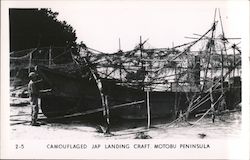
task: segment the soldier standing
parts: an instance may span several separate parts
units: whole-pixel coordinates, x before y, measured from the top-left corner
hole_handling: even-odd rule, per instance
[[[37,74],[34,72],[30,72],[29,75],[30,80],[28,85],[28,89],[30,101],[31,107],[31,125],[34,126],[38,126],[41,124],[37,123],[38,112],[39,110],[38,101],[38,95],[39,97],[38,91],[39,93],[37,86],[36,87]]]

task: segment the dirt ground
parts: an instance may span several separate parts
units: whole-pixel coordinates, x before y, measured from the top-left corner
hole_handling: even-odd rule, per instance
[[[196,119],[191,120],[190,123],[196,125],[192,125],[185,123],[174,123],[169,125],[172,120],[162,119],[153,119],[151,122],[151,128],[146,131],[147,120],[139,120],[135,121],[127,120],[119,121],[110,119],[112,124],[111,131],[112,135],[106,135],[100,132],[101,128],[99,124],[92,121],[89,121],[81,117],[53,122],[44,121],[40,121],[41,126],[30,126],[30,114],[31,110],[28,98],[18,98],[10,97],[10,111],[11,139],[39,139],[43,140],[52,139],[73,139],[71,137],[85,139],[124,139],[147,138],[159,139],[178,138],[190,138],[195,139],[206,138],[210,139],[231,138],[236,138],[240,136],[241,130],[241,112],[229,113],[215,119],[215,123],[213,124],[210,116],[204,118],[196,124]],[[45,117],[41,112],[38,119],[45,118]]]

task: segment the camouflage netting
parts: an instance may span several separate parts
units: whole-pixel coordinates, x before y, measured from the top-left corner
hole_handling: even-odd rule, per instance
[[[33,72],[35,65],[50,66],[51,68],[55,68],[55,66],[60,70],[66,71],[73,72],[77,66],[74,65],[72,59],[70,50],[69,50],[64,47],[45,47],[43,48],[34,48],[20,51],[12,52],[10,54],[10,85],[15,87],[18,86],[23,85],[28,83],[28,77],[29,67],[31,72],[32,70]],[[51,54],[51,58],[49,58],[50,56]]]

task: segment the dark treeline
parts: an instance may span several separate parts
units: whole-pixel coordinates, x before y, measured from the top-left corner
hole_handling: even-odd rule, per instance
[[[10,27],[10,51],[16,51],[31,48],[42,47],[55,46],[70,47],[76,45],[75,41],[77,38],[74,30],[72,26],[68,24],[64,21],[57,20],[58,13],[54,12],[49,9],[9,9]]]

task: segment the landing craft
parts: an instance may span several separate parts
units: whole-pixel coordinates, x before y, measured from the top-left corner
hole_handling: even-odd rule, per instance
[[[198,113],[208,112],[212,114],[218,113],[228,110],[233,110],[241,101],[241,80],[240,76],[241,64],[241,52],[237,44],[228,42],[230,39],[225,37],[224,31],[221,35],[215,32],[219,22],[214,20],[213,24],[205,34],[201,35],[197,34],[193,41],[177,46],[170,48],[155,48],[147,49],[145,46],[147,40],[143,42],[140,37],[140,44],[130,51],[124,52],[120,49],[115,53],[104,53],[85,46],[79,46],[77,54],[71,53],[72,61],[71,63],[53,66],[53,61],[49,60],[49,66],[39,65],[35,68],[42,81],[40,84],[41,96],[41,107],[43,114],[49,118],[54,118],[90,115],[108,115],[111,117],[119,117],[133,119],[155,118],[164,117],[180,117],[187,118]]]

